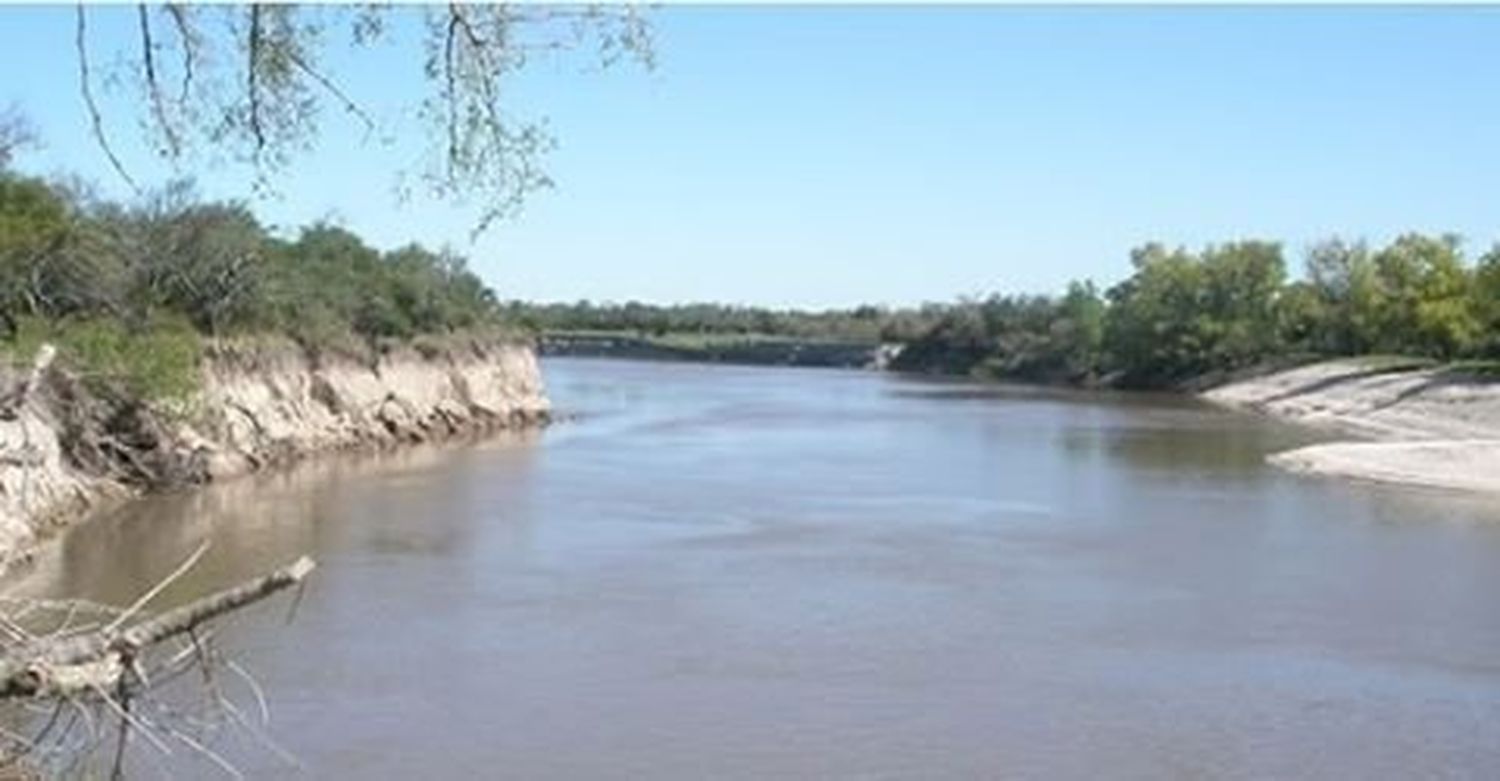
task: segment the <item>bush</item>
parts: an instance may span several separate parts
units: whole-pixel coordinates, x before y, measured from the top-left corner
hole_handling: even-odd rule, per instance
[[[118,320],[106,318],[49,321],[41,318],[25,318],[19,321],[16,335],[5,347],[13,363],[29,363],[42,343],[52,343],[59,349],[58,364],[76,373],[91,387],[101,390],[120,390],[134,397],[149,401],[178,401],[188,399],[200,386],[201,339],[188,320],[181,315],[161,315],[154,318],[143,328],[130,328]]]

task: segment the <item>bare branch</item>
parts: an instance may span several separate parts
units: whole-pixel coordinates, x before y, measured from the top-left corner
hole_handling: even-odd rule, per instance
[[[148,9],[145,4],[137,4],[138,25],[141,38],[141,58],[149,101],[158,126],[167,144],[169,155],[174,158],[180,154],[180,142],[173,123],[169,120],[164,99],[157,76],[155,58],[155,45],[153,40]]]
[[[118,616],[103,630],[108,633],[116,630],[123,625],[153,599],[193,567],[206,553],[209,547],[209,543],[205,541],[169,575],[144,594]]]
[[[261,119],[261,97],[258,82],[262,42],[261,18],[263,10],[261,4],[251,4],[250,9],[250,25],[247,46],[247,95],[249,106],[249,121],[255,144],[255,154],[257,158],[266,145],[266,138]]]
[[[80,2],[76,7],[75,44],[79,68],[80,88],[90,119],[94,138],[116,172],[134,191],[139,192],[139,188],[133,178],[129,175],[110,144],[105,132],[102,118],[92,91],[90,69],[86,37],[86,13],[84,5]]]
[[[459,18],[450,5],[449,20],[446,27],[445,44],[445,93],[448,110],[448,148],[447,163],[449,175],[453,174],[458,152],[457,102],[455,79],[455,42]]]
[[[198,53],[198,36],[191,23],[188,10],[182,3],[167,3],[164,7],[172,19],[182,48],[182,68],[183,72],[178,101],[185,104],[190,95]]]
[[[33,696],[48,693],[65,693],[80,685],[91,687],[105,683],[112,684],[130,666],[127,662],[143,649],[188,632],[206,622],[300,583],[316,566],[310,558],[302,557],[290,565],[260,578],[214,594],[140,622],[122,631],[107,628],[63,639],[44,638],[0,653],[0,698]]]
[[[324,74],[310,66],[304,58],[295,52],[291,52],[288,56],[295,66],[304,73],[313,79],[342,104],[344,110],[358,119],[366,126],[367,133],[375,130],[375,123],[366,111],[346,94],[340,87]]]
[[[174,161],[201,149],[232,155],[252,168],[257,189],[273,189],[273,175],[310,146],[320,130],[320,107],[332,103],[365,128],[367,138],[377,130],[376,115],[365,98],[349,90],[338,69],[319,58],[327,46],[323,20],[336,14],[349,32],[349,46],[363,48],[385,34],[385,17],[396,12],[380,5],[337,12],[265,2],[203,11],[181,2],[167,2],[154,12],[144,0],[137,0],[137,41],[124,58],[144,81],[143,124],[155,150]],[[417,173],[436,198],[463,201],[474,198],[482,211],[476,233],[517,210],[529,194],[552,184],[541,164],[553,141],[544,123],[512,116],[506,81],[537,57],[598,45],[593,56],[603,68],[630,56],[651,67],[650,30],[634,8],[508,6],[450,3],[426,10],[424,71],[428,91],[418,102],[430,145]],[[92,90],[90,64],[83,44],[84,10],[80,5],[78,48],[84,97],[96,140],[124,179],[131,180],[110,144],[106,127]],[[210,13],[221,15],[228,23],[220,28],[201,22]]]

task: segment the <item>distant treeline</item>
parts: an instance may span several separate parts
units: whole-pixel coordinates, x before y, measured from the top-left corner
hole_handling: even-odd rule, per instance
[[[898,360],[898,368],[1070,382],[1099,382],[1138,387],[1164,387],[1273,360],[1377,354],[1427,357],[1444,361],[1500,358],[1500,247],[1469,264],[1456,237],[1408,234],[1379,249],[1335,239],[1317,245],[1307,253],[1305,278],[1289,282],[1281,244],[1251,240],[1207,247],[1197,252],[1151,244],[1132,252],[1133,275],[1101,294],[1090,282],[1073,283],[1063,296],[997,296],[953,305],[933,326],[909,344]]]
[[[0,170],[0,352],[19,353],[42,338],[59,342],[100,372],[132,377],[159,393],[178,389],[167,377],[188,377],[200,335],[281,333],[313,349],[336,344],[376,345],[379,341],[510,324],[542,331],[630,332],[651,336],[685,334],[904,344],[894,368],[1047,381],[1161,387],[1286,357],[1394,354],[1443,360],[1500,359],[1500,247],[1470,262],[1456,237],[1408,234],[1381,248],[1331,239],[1310,249],[1301,278],[1289,281],[1282,245],[1263,241],[1234,242],[1192,251],[1151,244],[1132,252],[1132,276],[1103,292],[1089,282],[1073,282],[1061,296],[1001,295],[900,309],[871,306],[813,312],[706,304],[501,304],[458,254],[411,245],[382,253],[336,225],[315,224],[287,236],[270,231],[241,203],[203,202],[179,185],[131,206],[100,200],[80,189]]]
[[[471,272],[462,256],[413,244],[384,253],[366,245],[359,236],[330,224],[314,224],[286,237],[272,234],[243,203],[202,202],[181,184],[131,206],[99,200],[80,189],[0,170],[0,353],[20,354],[41,340],[56,341],[93,371],[130,378],[150,393],[175,393],[189,380],[200,335],[283,334],[314,350],[333,345],[371,346],[380,341],[500,324],[500,310],[494,294]]]
[[[805,312],[707,304],[662,306],[639,303],[505,304],[504,310],[515,322],[543,331],[625,331],[648,335],[688,333],[782,336],[806,339],[899,342],[906,346],[893,365],[897,369],[1081,384],[1102,383],[1135,387],[1164,387],[1273,360],[1304,357],[1395,354],[1444,360],[1500,358],[1500,247],[1469,263],[1457,237],[1408,234],[1379,249],[1335,239],[1316,245],[1307,254],[1303,278],[1290,281],[1282,245],[1263,241],[1234,242],[1192,251],[1149,244],[1132,252],[1133,275],[1103,292],[1090,282],[1073,282],[1062,295],[1003,295],[904,309],[865,306],[844,310]]]
[[[917,337],[942,314],[945,307],[934,304],[919,310],[894,310],[874,306],[818,311],[761,308],[710,303],[658,305],[632,301],[624,303],[597,303],[585,300],[574,303],[535,303],[511,300],[502,307],[510,322],[538,331],[628,332],[646,336],[663,336],[668,334],[731,335],[864,342],[903,342]]]

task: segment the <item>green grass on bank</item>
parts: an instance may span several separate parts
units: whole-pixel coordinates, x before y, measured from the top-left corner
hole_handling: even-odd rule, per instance
[[[1444,374],[1490,381],[1500,380],[1500,360],[1490,359],[1473,359],[1444,362],[1432,358],[1395,355],[1369,355],[1350,359],[1357,365],[1369,371],[1391,373],[1431,370],[1435,370]]]
[[[58,348],[57,362],[95,388],[116,387],[135,397],[152,401],[188,398],[198,389],[200,380],[198,368],[203,342],[189,321],[181,316],[158,315],[145,328],[129,329],[114,319],[101,317],[72,320],[19,319],[14,337],[0,342],[0,355],[6,363],[22,371],[30,365],[42,344],[51,343]]]
[[[391,351],[409,348],[428,358],[454,350],[463,350],[473,343],[517,342],[525,338],[517,329],[497,326],[442,333],[420,334],[404,339],[389,337],[371,341],[350,333],[316,346],[300,343],[285,334],[273,332],[249,332],[213,338],[203,337],[184,316],[159,313],[142,326],[130,327],[115,318],[101,317],[51,320],[33,317],[19,318],[14,335],[0,339],[0,365],[18,375],[28,370],[43,343],[57,347],[56,365],[74,374],[96,391],[117,392],[149,402],[187,401],[200,389],[202,376],[199,368],[205,355],[284,355],[288,350],[299,351],[318,362],[342,358],[369,365]]]
[[[1447,371],[1455,374],[1483,379],[1489,381],[1500,381],[1500,360],[1471,360],[1456,362],[1445,367]]]
[[[1385,354],[1373,354],[1355,357],[1349,360],[1366,370],[1374,372],[1386,372],[1393,373],[1434,369],[1443,365],[1441,361],[1428,357]]]

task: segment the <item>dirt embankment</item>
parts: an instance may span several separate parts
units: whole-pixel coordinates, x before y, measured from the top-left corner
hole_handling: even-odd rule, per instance
[[[1315,445],[1273,455],[1271,462],[1295,471],[1439,488],[1500,493],[1500,382],[1439,369],[1407,370],[1376,365],[1355,359],[1326,362],[1225,385],[1202,394],[1209,400],[1230,406],[1259,410],[1291,421],[1333,428],[1358,438],[1354,441]]]
[[[205,351],[200,392],[172,410],[91,388],[63,370],[50,366],[28,383],[23,376],[0,376],[0,434],[0,567],[25,552],[47,528],[73,520],[102,505],[146,491],[221,479],[329,451],[383,447],[444,438],[487,429],[531,425],[546,421],[549,411],[534,350],[525,345],[475,339],[451,339],[441,347],[394,349],[374,358],[326,355],[315,359],[289,343],[213,344]]]

